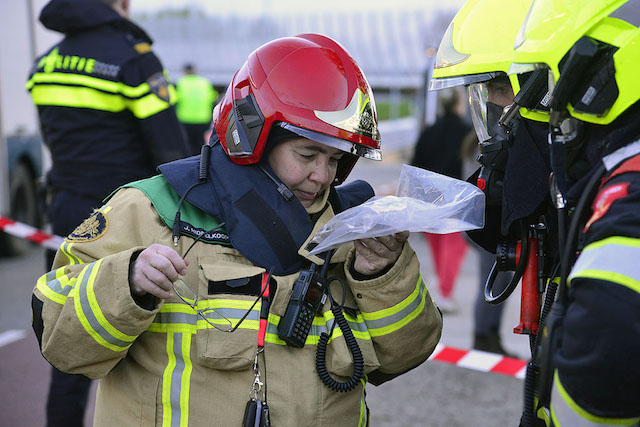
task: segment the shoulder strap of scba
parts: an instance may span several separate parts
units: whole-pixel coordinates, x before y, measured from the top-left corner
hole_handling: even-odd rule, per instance
[[[226,154],[214,134],[212,138],[207,181],[194,187],[187,193],[188,189],[198,182],[200,161],[200,155],[162,165],[158,168],[171,188],[181,197],[186,193],[185,201],[219,221],[224,221],[231,245],[254,264],[267,268],[272,268],[275,275],[293,274],[302,268],[305,259],[298,254],[299,249],[307,239],[313,228],[313,224],[307,212],[297,198],[284,198],[271,178],[262,169],[266,169],[275,177],[267,163],[240,166],[233,163]],[[370,185],[363,181],[359,181],[334,189],[329,199],[336,212],[363,203],[375,194]]]

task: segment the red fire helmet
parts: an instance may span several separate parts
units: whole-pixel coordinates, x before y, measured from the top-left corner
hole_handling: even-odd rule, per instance
[[[274,40],[256,49],[233,78],[222,100],[215,108],[213,114],[213,126],[224,149],[234,163],[242,165],[257,163],[263,155],[272,126],[279,126],[298,135],[344,151],[353,155],[344,156],[338,166],[336,183],[341,183],[349,174],[359,157],[381,160],[377,113],[372,91],[363,72],[346,50],[333,39],[317,34],[303,34]]]

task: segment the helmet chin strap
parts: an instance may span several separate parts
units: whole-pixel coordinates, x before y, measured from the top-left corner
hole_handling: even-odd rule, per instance
[[[274,175],[269,172],[265,166],[261,163],[257,164],[261,170],[266,174],[268,178],[276,184],[277,190],[286,201],[288,201],[292,199],[294,195],[288,187]]]

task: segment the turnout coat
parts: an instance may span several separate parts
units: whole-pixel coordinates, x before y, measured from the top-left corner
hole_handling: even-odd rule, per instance
[[[94,422],[96,426],[241,425],[246,404],[253,386],[261,300],[251,309],[257,295],[249,286],[236,286],[265,272],[264,267],[254,265],[231,246],[213,236],[197,241],[187,256],[190,262],[184,281],[199,294],[198,309],[216,309],[235,325],[249,309],[249,315],[232,334],[213,328],[177,296],[167,300],[153,300],[146,308],[132,297],[129,285],[130,270],[136,255],[153,243],[165,244],[183,255],[195,239],[183,236],[174,248],[171,228],[179,198],[161,175],[120,190],[66,239],[58,251],[52,271],[40,277],[35,288],[33,303],[34,329],[40,340],[42,354],[58,369],[100,380]],[[341,247],[332,257],[327,277],[339,277],[345,284],[345,316],[364,356],[365,378],[355,390],[344,393],[333,392],[321,382],[315,367],[316,344],[322,331],[329,331],[334,319],[328,300],[315,318],[304,348],[290,347],[278,338],[278,324],[283,316],[298,273],[273,277],[276,289],[270,306],[264,351],[259,358],[260,372],[273,426],[360,426],[369,424],[364,390],[368,381],[377,384],[412,369],[427,359],[440,339],[442,318],[421,278],[418,259],[407,242],[397,262],[381,276],[358,281],[350,269],[354,256],[354,247]],[[353,363],[340,328],[335,328],[327,350],[327,366],[333,377],[341,381],[353,373]],[[210,230],[217,221],[186,201],[182,206],[182,218],[197,229]],[[316,218],[312,235],[334,215],[331,205]],[[337,280],[330,284],[333,297],[340,304],[344,289]],[[230,324],[210,310],[205,315],[224,329]]]

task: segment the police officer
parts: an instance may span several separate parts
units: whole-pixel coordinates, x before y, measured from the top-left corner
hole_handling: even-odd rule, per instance
[[[65,38],[36,60],[28,80],[27,87],[38,110],[43,138],[51,153],[52,166],[47,176],[50,193],[48,213],[55,234],[66,236],[96,209],[102,205],[102,200],[122,184],[153,175],[158,164],[184,157],[188,152],[174,108],[174,90],[167,82],[162,65],[151,49],[151,40],[143,30],[128,19],[129,0],[52,0],[41,11],[40,20],[46,28],[65,34]],[[48,425],[81,425],[90,381],[82,376],[69,376],[54,370],[47,406]],[[47,269],[51,267],[54,251],[47,255]]]
[[[165,424],[198,425],[261,425],[254,420],[268,417],[277,426],[326,425],[364,426],[368,423],[365,384],[381,384],[419,365],[433,352],[441,334],[442,318],[421,279],[418,258],[407,242],[408,232],[359,241],[318,257],[309,253],[311,237],[338,212],[372,197],[372,187],[361,181],[341,186],[360,157],[380,160],[380,137],[373,94],[362,71],[341,45],[322,35],[306,34],[272,41],[256,49],[233,78],[221,102],[214,108],[212,138],[202,155],[162,165],[159,176],[126,185],[69,236],[57,254],[53,270],[39,279],[33,297],[34,326],[44,357],[61,369],[101,379],[94,422],[96,426]],[[286,315],[302,301],[308,303],[298,316]],[[70,354],[66,348],[72,343],[79,351]],[[73,290],[60,284],[76,281]]]
[[[523,425],[589,426],[618,425],[637,425],[640,421],[640,378],[636,363],[640,356],[638,335],[640,296],[637,246],[640,242],[640,221],[637,214],[640,195],[639,138],[640,92],[634,77],[637,73],[640,12],[633,1],[593,1],[586,4],[575,1],[538,0],[534,3],[514,41],[515,50],[508,55],[496,51],[496,57],[507,61],[512,83],[516,81],[514,104],[504,112],[501,122],[517,109],[523,117],[545,110],[549,128],[549,163],[553,171],[551,182],[551,199],[558,211],[556,231],[558,237],[559,289],[551,310],[541,321],[543,329],[527,371]]]
[[[177,93],[177,99],[176,110],[178,118],[185,129],[190,149],[193,154],[199,154],[202,146],[205,142],[204,138],[205,134],[209,129],[211,122],[211,116],[214,105],[219,95],[208,79],[197,74],[196,67],[192,64],[186,64],[183,69],[184,75],[178,81],[176,85]]]

